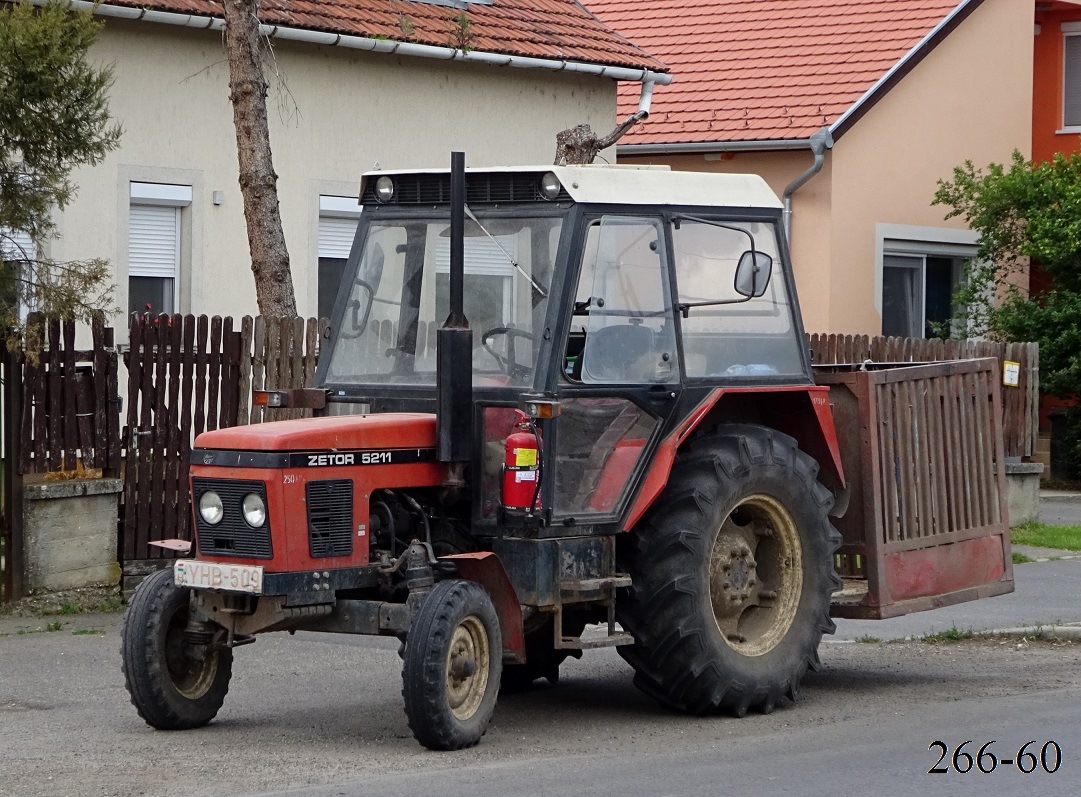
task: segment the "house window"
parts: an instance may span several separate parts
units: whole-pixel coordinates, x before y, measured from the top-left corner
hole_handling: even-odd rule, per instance
[[[130,182],[130,199],[128,262],[128,313],[171,314],[178,311],[181,253],[181,210],[190,205],[192,200],[191,186]]]
[[[951,254],[918,253],[886,253],[883,258],[882,335],[917,338],[936,337],[938,332],[949,325],[955,317],[957,308],[953,302],[953,295],[962,278],[967,257]]]
[[[332,313],[346,264],[353,242],[361,209],[356,197],[345,197],[321,195],[318,235],[317,313],[320,318],[329,318]]]
[[[484,331],[514,325],[516,318],[515,286],[513,262],[519,262],[518,235],[495,235],[494,240],[475,230],[475,225],[471,224],[467,228],[472,234],[464,240],[464,312],[474,330]],[[435,293],[436,319],[442,321],[450,312],[450,238],[441,237],[436,240],[434,254],[436,270]]]
[[[5,265],[3,282],[0,287],[5,305],[17,306],[20,320],[25,322],[27,314],[35,308],[27,303],[24,282],[33,279],[34,262],[37,256],[36,247],[28,234],[21,231],[13,231],[0,228],[0,259]]]
[[[1062,123],[1064,129],[1081,129],[1081,23],[1064,23],[1062,27],[1063,37],[1063,118]]]

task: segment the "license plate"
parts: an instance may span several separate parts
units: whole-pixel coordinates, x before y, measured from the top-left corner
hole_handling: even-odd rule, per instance
[[[177,560],[174,565],[174,578],[177,586],[242,592],[254,594],[261,594],[263,590],[263,566],[232,565],[190,560]]]

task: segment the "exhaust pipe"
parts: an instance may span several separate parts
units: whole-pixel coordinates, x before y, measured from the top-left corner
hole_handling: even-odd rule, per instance
[[[451,189],[449,314],[442,328],[437,331],[437,459],[442,462],[468,462],[471,457],[473,437],[472,362],[472,333],[464,311],[464,231],[465,209],[465,153],[451,152]]]

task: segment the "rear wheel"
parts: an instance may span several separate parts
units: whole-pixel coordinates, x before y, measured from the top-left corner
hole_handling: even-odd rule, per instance
[[[797,448],[794,439],[768,428],[749,425],[725,425],[681,451],[664,493],[632,535],[620,556],[633,579],[633,594],[619,606],[620,621],[637,641],[619,651],[636,670],[635,685],[670,707],[696,713],[728,712],[742,717],[751,707],[769,713],[784,696],[794,701],[806,669],[818,667],[817,649],[823,634],[835,630],[829,615],[830,595],[841,585],[833,570],[832,556],[841,540],[827,518],[833,496],[816,480],[818,463]]]
[[[206,640],[186,633],[190,617],[190,590],[176,587],[171,567],[153,574],[144,580],[135,591],[124,621],[121,638],[122,665],[127,689],[139,714],[149,725],[162,730],[178,730],[199,727],[208,723],[223,705],[231,676],[232,650],[211,644]]]
[[[461,580],[448,580],[436,584],[422,602],[407,636],[404,651],[403,694],[409,727],[422,745],[434,750],[455,750],[475,745],[486,731],[494,711],[502,666],[502,642],[496,613],[487,592],[477,583]]]

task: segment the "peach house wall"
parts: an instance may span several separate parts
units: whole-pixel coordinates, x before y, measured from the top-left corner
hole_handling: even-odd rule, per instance
[[[1027,156],[1031,149],[1032,44],[1032,5],[1014,0],[987,0],[838,140],[833,152],[832,262],[835,273],[845,277],[831,282],[830,331],[875,334],[881,332],[881,224],[922,228],[929,239],[968,243],[972,234],[951,235],[950,230],[965,231],[963,219],[944,220],[945,208],[931,205],[938,180],[951,178],[953,168],[969,159],[979,166],[1008,160],[1015,148]]]

